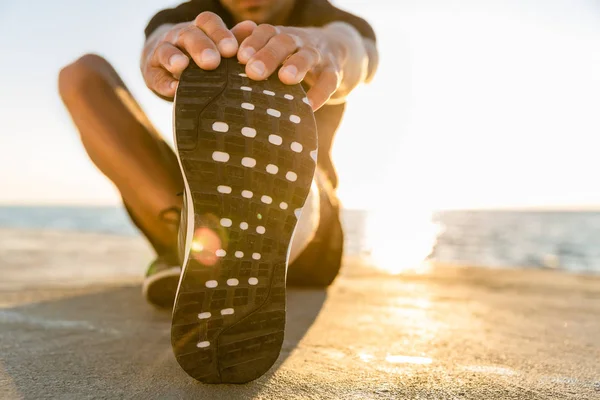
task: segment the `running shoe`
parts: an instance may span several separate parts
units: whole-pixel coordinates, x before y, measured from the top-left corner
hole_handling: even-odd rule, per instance
[[[269,370],[278,357],[284,337],[286,303],[286,271],[292,237],[313,179],[317,156],[317,134],[313,112],[301,84],[290,86],[281,83],[276,74],[264,81],[253,81],[246,76],[243,66],[234,59],[223,59],[219,67],[212,71],[201,70],[192,62],[181,77],[174,104],[174,141],[185,184],[183,218],[180,237],[184,238],[182,275],[177,289],[172,318],[172,345],[177,361],[190,376],[204,383],[244,383],[256,379]]]

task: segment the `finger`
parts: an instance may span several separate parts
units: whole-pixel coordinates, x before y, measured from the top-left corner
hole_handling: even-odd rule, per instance
[[[303,47],[296,53],[291,56],[284,62],[283,66],[279,71],[278,75],[282,83],[290,85],[299,83],[304,80],[306,74],[320,62],[320,54],[314,47]]]
[[[189,58],[180,50],[178,48],[167,42],[163,42],[156,49],[151,62],[151,67],[160,67],[164,68],[171,73],[174,77],[178,78],[189,63]]]
[[[147,74],[143,74],[146,78],[146,83],[149,88],[162,96],[170,98],[174,97],[177,87],[178,81],[163,68],[159,67],[150,67]]]
[[[219,16],[211,12],[203,12],[196,17],[194,24],[199,28],[217,45],[218,49],[223,57],[232,57],[238,52],[238,41]]]
[[[187,52],[192,57],[194,61],[201,69],[210,70],[217,68],[220,63],[220,54],[214,42],[201,30],[194,26],[190,25],[189,27],[183,30],[180,33],[177,39],[177,46]]]
[[[265,46],[272,37],[279,33],[279,29],[269,24],[261,24],[255,28],[250,36],[249,36],[240,44],[238,52],[238,60],[243,64],[247,63],[254,54]]]
[[[281,33],[272,37],[265,46],[256,53],[248,62],[246,68],[246,73],[249,78],[257,80],[267,79],[290,55],[295,53],[298,48],[299,39],[291,35],[285,33]]]
[[[257,26],[255,22],[248,20],[239,23],[231,29],[231,31],[237,40],[238,43],[242,43],[242,41],[252,34],[252,33]]]
[[[341,79],[341,76],[337,68],[331,67],[326,67],[319,75],[315,83],[307,93],[307,97],[312,105],[313,110],[315,111],[325,104],[336,91],[339,87]]]

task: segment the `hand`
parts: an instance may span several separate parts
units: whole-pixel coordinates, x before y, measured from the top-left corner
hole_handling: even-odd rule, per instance
[[[216,69],[220,63],[222,57],[232,57],[238,52],[238,41],[248,36],[256,26],[252,21],[241,22],[230,31],[219,16],[210,12],[203,12],[197,16],[194,21],[164,26],[155,31],[146,42],[142,56],[141,65],[141,70],[146,84],[150,89],[163,96],[172,98],[175,94],[179,79],[182,73],[188,65],[190,56],[199,67],[206,70]]]
[[[278,74],[281,81],[286,84],[296,84],[304,80],[310,87],[307,96],[314,110],[324,105],[338,89],[342,81],[343,67],[347,52],[344,42],[326,28],[300,28],[275,26],[263,24],[255,28],[249,36],[240,43],[238,53],[238,58],[241,63],[246,64],[246,73],[249,78],[256,80],[264,80],[274,73],[279,66],[283,65]]]

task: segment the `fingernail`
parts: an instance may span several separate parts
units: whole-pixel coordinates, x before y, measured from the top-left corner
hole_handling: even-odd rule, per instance
[[[298,72],[298,68],[292,65],[288,65],[288,66],[283,67],[281,72],[286,75],[289,79],[294,80],[296,79]]]
[[[225,38],[220,41],[218,45],[222,53],[232,54],[233,53],[237,50],[237,42],[235,39],[229,38]]]
[[[263,76],[265,72],[265,64],[261,61],[254,61],[248,65],[249,67],[256,75]]]
[[[178,82],[176,81],[174,81],[170,83],[170,88],[174,90],[176,90],[178,85]]]
[[[175,54],[169,58],[169,66],[174,66],[178,64],[183,65],[188,61],[187,57],[183,55],[179,54]]]
[[[241,61],[248,61],[256,52],[253,48],[249,47],[242,49],[240,53]]]
[[[218,62],[220,57],[218,53],[214,50],[210,49],[206,49],[202,51],[201,56],[201,62],[204,63],[211,63]]]

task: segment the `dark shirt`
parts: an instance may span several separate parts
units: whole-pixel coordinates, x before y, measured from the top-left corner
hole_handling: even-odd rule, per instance
[[[327,0],[297,0],[288,21],[283,25],[301,27],[320,27],[335,21],[342,21],[353,25],[363,37],[376,40],[374,31],[366,21],[349,13],[335,7]],[[226,25],[231,29],[235,24],[233,17],[222,5],[219,0],[192,0],[174,8],[161,11],[152,18],[145,30],[146,38],[161,25],[193,21],[197,15],[205,11],[210,11],[220,16]],[[319,109],[315,114],[318,132],[319,144],[318,165],[325,171],[333,186],[337,187],[337,176],[331,160],[331,148],[334,136],[343,116],[345,104],[338,105],[326,105]]]

